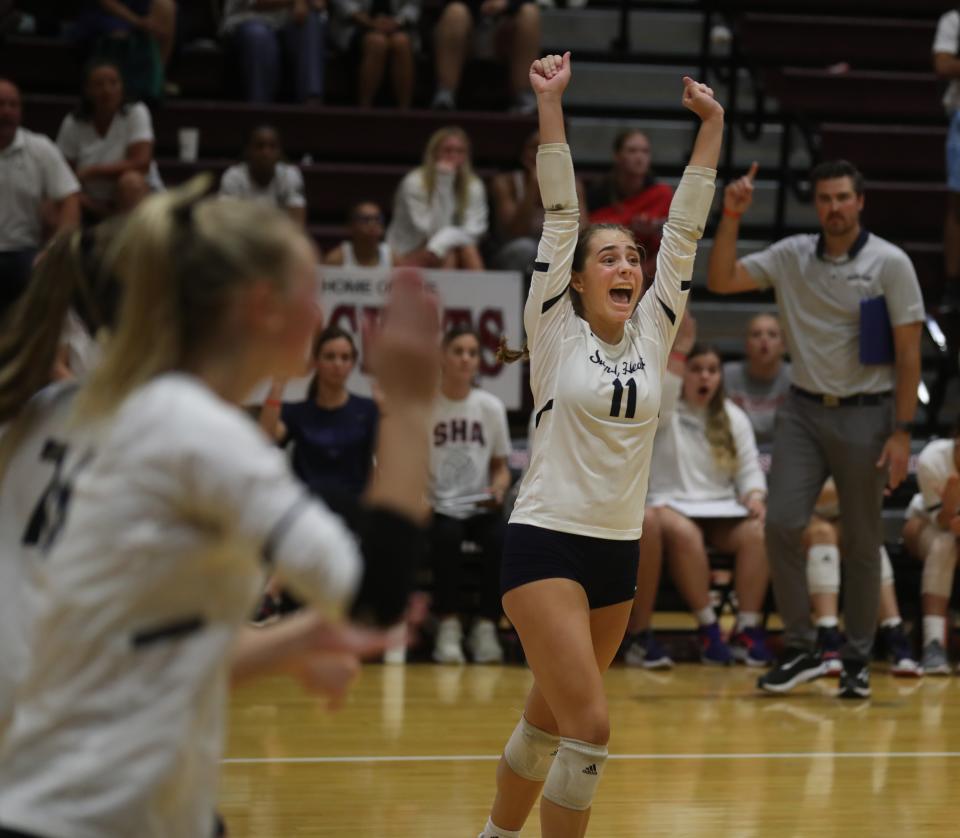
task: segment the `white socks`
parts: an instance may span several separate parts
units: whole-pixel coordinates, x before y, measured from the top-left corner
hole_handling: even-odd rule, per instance
[[[712,606],[707,606],[694,612],[699,626],[708,626],[714,624],[716,621],[716,616]]]
[[[494,825],[491,819],[488,819],[487,823],[482,833],[478,838],[520,838],[520,831],[513,831],[502,829]]]
[[[758,612],[748,612],[740,611],[737,616],[735,632],[739,632],[749,628],[755,628],[760,626],[761,620],[761,614]]]
[[[923,642],[925,646],[934,641],[938,642],[943,646],[945,642],[946,618],[938,616],[923,616]]]

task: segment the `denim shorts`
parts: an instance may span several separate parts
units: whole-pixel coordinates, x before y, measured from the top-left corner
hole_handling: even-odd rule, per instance
[[[531,525],[511,523],[507,525],[501,573],[501,594],[530,582],[553,578],[567,578],[579,583],[585,591],[591,610],[633,600],[636,590],[636,579],[639,561],[639,543],[637,539],[624,541],[604,539],[556,531]]]

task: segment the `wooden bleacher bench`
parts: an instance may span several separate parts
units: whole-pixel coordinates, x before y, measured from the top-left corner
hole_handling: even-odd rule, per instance
[[[946,126],[886,125],[863,125],[846,123],[828,122],[820,126],[820,151],[824,159],[847,159],[853,161],[870,178],[894,177],[900,179],[911,177],[943,181],[945,177],[945,154]]]

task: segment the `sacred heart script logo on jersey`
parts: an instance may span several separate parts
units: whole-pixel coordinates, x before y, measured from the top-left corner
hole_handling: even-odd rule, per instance
[[[599,347],[589,358],[590,362],[602,367],[602,372],[610,374],[617,378],[630,375],[635,372],[645,370],[646,365],[642,357],[638,357],[638,362],[627,361],[608,363],[607,359],[602,356]]]

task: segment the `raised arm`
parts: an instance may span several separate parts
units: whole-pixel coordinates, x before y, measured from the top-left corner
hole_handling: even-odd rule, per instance
[[[758,164],[754,161],[746,175],[732,182],[725,187],[722,218],[715,234],[713,246],[708,265],[708,289],[714,293],[729,294],[758,290],[760,286],[737,258],[737,242],[741,217],[751,205]]]

